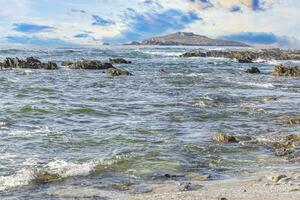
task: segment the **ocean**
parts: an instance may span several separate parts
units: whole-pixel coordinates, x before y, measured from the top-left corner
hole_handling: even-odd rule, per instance
[[[280,118],[287,116],[300,116],[300,83],[297,77],[276,77],[271,74],[274,65],[282,63],[299,64],[295,61],[258,60],[254,63],[238,63],[237,61],[223,58],[182,58],[181,54],[192,49],[231,49],[224,47],[190,47],[122,46],[105,46],[100,48],[18,49],[0,49],[0,62],[7,57],[25,58],[31,55],[43,61],[52,61],[58,63],[60,69],[51,71],[25,69],[0,71],[0,199],[58,199],[61,194],[75,187],[83,192],[85,188],[101,188],[104,192],[112,195],[126,192],[115,189],[114,184],[146,185],[153,182],[185,180],[187,174],[192,173],[209,176],[209,180],[236,178],[252,175],[263,170],[290,169],[299,169],[299,162],[276,156],[267,142],[279,140],[288,134],[299,133],[299,127],[281,123]],[[97,70],[71,70],[61,66],[61,61],[75,61],[83,59],[93,59],[106,61],[110,58],[124,58],[133,64],[114,65],[119,68],[128,70],[133,76],[112,77]],[[247,135],[260,142],[223,144],[212,141],[212,136],[219,132],[235,135]],[[252,66],[258,67],[262,74],[248,74],[243,71]]]

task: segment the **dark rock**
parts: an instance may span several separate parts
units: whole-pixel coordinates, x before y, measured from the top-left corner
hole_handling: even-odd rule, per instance
[[[40,69],[53,70],[58,69],[57,64],[52,62],[44,63],[37,59],[32,57],[29,57],[25,59],[27,60],[22,60],[18,58],[6,58],[3,64],[3,67],[12,69],[14,68],[31,69]]]
[[[217,200],[229,200],[227,198],[223,197],[222,197]]]
[[[130,64],[133,62],[129,61],[128,61],[122,58],[113,58],[115,59],[111,58],[109,59],[109,63],[114,64]]]
[[[238,59],[238,62],[241,63],[252,63],[252,59],[248,57],[246,58],[242,58]]]
[[[73,64],[73,62],[65,61],[64,61],[60,64],[63,66],[69,66]]]
[[[234,136],[229,136],[225,134],[221,133],[219,134],[218,134],[212,137],[214,138],[211,138],[215,141],[225,143],[236,143],[238,142]]]
[[[113,65],[109,63],[102,63],[101,61],[93,60],[82,60],[66,66],[70,68],[71,69],[77,69],[94,70],[103,70],[111,68],[113,68]]]
[[[117,76],[126,75],[131,76],[133,75],[129,72],[128,71],[119,69],[112,67],[113,68],[108,68],[105,72],[105,73],[110,75],[113,76]]]
[[[256,67],[252,67],[248,69],[244,72],[248,73],[252,73],[252,74],[256,73],[260,73],[260,70]]]
[[[248,136],[235,136],[227,135],[223,133],[219,133],[219,134],[214,135],[212,139],[215,141],[225,143],[236,143],[244,141],[248,141],[252,140],[252,138]]]
[[[160,70],[159,68],[159,72],[162,74],[166,73],[165,69],[161,68]]]
[[[300,67],[294,67],[283,65],[278,65],[274,67],[273,71],[273,75],[278,76],[300,76]]]

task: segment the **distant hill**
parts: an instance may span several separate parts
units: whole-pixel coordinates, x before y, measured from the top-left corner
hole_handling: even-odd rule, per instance
[[[208,37],[187,32],[179,32],[171,34],[162,36],[158,36],[147,39],[141,42],[137,42],[135,41],[125,45],[175,45],[196,46],[250,46],[248,45],[240,42],[223,40],[213,39]]]

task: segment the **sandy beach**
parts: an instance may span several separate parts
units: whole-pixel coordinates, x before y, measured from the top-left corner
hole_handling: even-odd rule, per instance
[[[241,180],[233,180],[205,182],[200,183],[203,187],[200,189],[193,191],[182,191],[178,192],[176,185],[155,185],[152,192],[148,194],[130,196],[126,199],[131,200],[163,200],[167,199],[178,200],[219,200],[223,199],[234,200],[263,200],[281,200],[285,199],[294,200],[299,200],[300,194],[299,186],[293,185],[268,183],[264,181],[258,179],[252,178],[253,179]]]

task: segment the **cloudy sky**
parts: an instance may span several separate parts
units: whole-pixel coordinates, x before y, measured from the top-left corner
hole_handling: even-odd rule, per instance
[[[4,0],[0,0],[0,45],[17,45],[58,46],[87,45],[98,46],[105,42],[118,44],[133,41],[139,41],[153,36],[182,31],[192,32],[210,37],[241,41],[254,44],[269,45],[292,48],[300,48],[300,0],[125,0]]]

